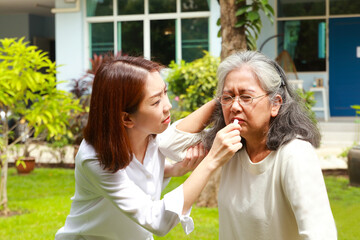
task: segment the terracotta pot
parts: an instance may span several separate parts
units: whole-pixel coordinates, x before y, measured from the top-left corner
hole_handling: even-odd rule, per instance
[[[35,158],[33,157],[25,157],[20,160],[25,164],[25,168],[21,162],[18,166],[16,166],[18,174],[27,174],[34,170],[35,166]],[[18,161],[20,161],[19,160],[15,160]]]
[[[348,154],[348,171],[349,175],[350,185],[356,186],[360,186],[360,146],[356,146],[351,149],[350,150]]]

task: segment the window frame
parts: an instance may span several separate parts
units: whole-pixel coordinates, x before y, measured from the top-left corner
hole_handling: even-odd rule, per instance
[[[175,44],[176,48],[175,50],[176,62],[180,64],[182,57],[182,46],[181,19],[192,18],[208,18],[208,28],[210,28],[210,22],[211,4],[209,4],[209,11],[185,12],[181,12],[181,0],[176,0],[176,12],[172,13],[149,13],[149,0],[144,0],[144,14],[122,15],[117,15],[117,0],[113,0],[113,15],[107,16],[97,16],[87,17],[86,7],[85,6],[84,20],[85,24],[84,33],[85,38],[84,39],[86,48],[85,49],[85,55],[87,60],[90,55],[90,36],[89,27],[91,23],[98,23],[113,22],[114,30],[114,53],[117,53],[119,51],[118,46],[118,31],[117,24],[118,22],[133,21],[143,21],[143,37],[144,35],[143,43],[144,57],[147,59],[151,59],[151,45],[150,41],[151,37],[150,26],[150,21],[155,20],[168,20],[175,19]],[[210,34],[208,34],[208,40],[210,46]],[[89,61],[86,61],[87,67],[89,67]]]
[[[275,14],[274,20],[275,24],[275,30],[276,34],[279,34],[278,23],[278,22],[282,22],[298,20],[300,21],[307,20],[325,20],[326,28],[326,38],[325,45],[326,43],[325,50],[326,48],[325,61],[325,70],[323,71],[315,71],[317,70],[303,72],[301,73],[322,72],[329,72],[329,28],[328,30],[329,23],[329,19],[334,18],[347,18],[360,17],[360,14],[330,14],[330,0],[325,0],[325,15],[319,16],[308,16],[286,17],[278,17],[278,0],[275,0],[275,4],[274,8]],[[276,53],[277,55],[279,50],[278,47],[278,39],[275,39],[276,43]],[[297,71],[300,72],[302,71]]]

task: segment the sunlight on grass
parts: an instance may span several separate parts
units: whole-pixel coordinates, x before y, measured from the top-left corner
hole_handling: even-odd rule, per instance
[[[335,220],[338,232],[339,239],[355,239],[360,239],[360,227],[360,187],[353,187],[349,186],[349,180],[344,177],[329,177],[331,176],[325,178],[332,210]]]
[[[18,175],[13,167],[9,171],[8,188],[9,206],[11,210],[21,212],[21,214],[6,218],[0,217],[0,240],[19,240],[30,239],[43,240],[53,239],[57,230],[62,227],[69,212],[71,203],[70,199],[74,193],[74,171],[71,169],[53,169],[39,168],[29,175]],[[327,176],[325,179],[332,208],[339,234],[339,240],[355,240],[360,239],[360,230],[359,226],[360,218],[360,188],[352,187],[348,186],[348,179],[344,177],[339,177]],[[169,234],[164,237],[160,237],[154,236],[155,240],[203,239],[218,240],[218,212],[216,208],[199,208],[194,206],[191,214],[195,223],[195,230],[189,235],[185,235],[179,223]],[[178,178],[173,178],[167,187],[164,192],[168,192],[178,186],[185,180],[188,175],[184,177]]]
[[[43,169],[39,168],[29,175],[18,175],[14,169],[9,169],[8,188],[8,194],[9,206],[11,210],[20,212],[23,214],[5,218],[0,218],[0,235],[2,240],[29,239],[35,239],[39,240],[46,239],[54,239],[55,233],[64,223],[65,219],[69,212],[71,202],[70,198],[74,192],[74,179],[73,170],[65,169]]]

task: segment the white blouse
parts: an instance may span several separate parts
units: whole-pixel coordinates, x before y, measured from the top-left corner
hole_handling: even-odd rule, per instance
[[[103,169],[99,162],[94,148],[84,140],[81,144],[75,160],[75,193],[69,214],[64,225],[56,234],[55,240],[89,239],[104,240],[136,240],[153,239],[152,233],[162,236],[167,233],[180,221],[186,234],[190,233],[194,228],[193,219],[189,216],[190,210],[186,215],[182,215],[183,204],[184,200],[182,185],[167,194],[160,200],[163,184],[165,157],[159,150],[159,142],[168,130],[149,141],[143,165],[134,157],[131,162],[126,168],[113,173]],[[193,141],[185,135],[178,136],[177,143]]]

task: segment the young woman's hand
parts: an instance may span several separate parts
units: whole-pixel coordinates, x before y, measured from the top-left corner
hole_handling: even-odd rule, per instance
[[[240,133],[241,127],[239,124],[231,123],[222,129],[218,132],[215,138],[212,146],[207,156],[206,160],[211,167],[217,168],[221,166],[231,159],[234,154],[240,149],[242,148]]]
[[[186,156],[184,160],[180,162],[178,162],[172,165],[166,165],[165,168],[164,177],[173,177],[182,176],[190,171],[193,171],[199,164],[204,158],[208,152],[204,147],[202,143],[200,143],[196,145],[189,148],[188,148]]]

